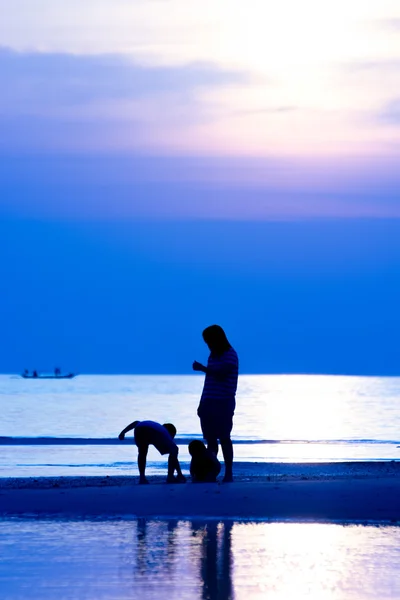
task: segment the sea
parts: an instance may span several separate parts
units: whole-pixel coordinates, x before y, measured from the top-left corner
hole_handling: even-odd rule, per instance
[[[400,599],[400,527],[394,524],[286,522],[210,519],[61,518],[25,516],[0,519],[0,587],[2,600],[95,600],[153,600],[158,599],[195,600],[341,600]],[[118,433],[132,420],[149,419],[176,424],[181,464],[188,466],[187,442],[202,438],[196,411],[202,387],[202,377],[196,374],[189,376],[103,376],[81,375],[72,380],[26,380],[14,375],[0,375],[1,424],[0,429],[0,478],[72,475],[137,475],[136,451],[131,434],[125,443],[118,442]],[[239,384],[233,434],[235,460],[250,463],[332,462],[351,461],[388,461],[400,459],[400,378],[291,375],[241,375]],[[166,458],[149,452],[148,473],[165,473]]]
[[[0,375],[0,477],[28,477],[70,475],[135,475],[137,453],[132,434],[128,434],[126,443],[119,442],[118,433],[132,420],[150,420],[175,423],[182,464],[189,463],[188,444],[192,439],[202,439],[197,410],[204,376],[194,374],[185,376],[166,375],[80,375],[70,380],[27,380],[15,375]],[[326,462],[400,460],[400,377],[315,376],[307,375],[241,375],[239,382],[233,432],[235,460],[252,463],[269,462]],[[148,458],[148,475],[165,469],[166,459],[151,448]]]

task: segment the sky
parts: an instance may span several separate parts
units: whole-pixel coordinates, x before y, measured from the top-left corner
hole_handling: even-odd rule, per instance
[[[200,333],[208,324],[221,323],[240,356],[242,373],[289,373],[399,374],[400,288],[400,6],[397,0],[348,1],[284,0],[278,3],[267,0],[190,0],[68,0],[0,0],[0,285],[0,372],[19,372],[22,368],[45,370],[57,365],[84,373],[190,373],[192,360],[207,360]]]

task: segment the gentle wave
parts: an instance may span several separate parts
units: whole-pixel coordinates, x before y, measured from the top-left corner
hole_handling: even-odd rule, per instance
[[[51,445],[109,445],[132,444],[132,438],[121,441],[117,438],[93,438],[71,437],[53,437],[49,436],[43,437],[8,437],[4,436],[0,438],[0,446],[19,445],[17,446]],[[400,441],[394,440],[358,439],[312,440],[276,440],[254,439],[232,439],[233,444],[253,445],[282,444],[332,444],[381,445],[399,445]],[[178,445],[186,445],[191,439],[203,439],[201,435],[195,434],[188,434],[183,437],[178,437],[175,440]]]

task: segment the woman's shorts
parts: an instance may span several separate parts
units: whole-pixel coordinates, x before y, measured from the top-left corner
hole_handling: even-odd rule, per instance
[[[229,439],[233,425],[233,412],[221,412],[215,413],[204,411],[200,417],[201,427],[204,438],[208,441],[213,440],[220,440]]]

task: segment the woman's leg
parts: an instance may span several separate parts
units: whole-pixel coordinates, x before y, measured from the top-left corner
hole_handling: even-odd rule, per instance
[[[215,420],[213,415],[208,414],[203,414],[200,418],[201,427],[203,436],[207,443],[207,448],[216,455],[218,454],[218,440],[215,429]]]
[[[207,444],[207,449],[212,452],[217,456],[219,448],[218,445],[218,440],[215,438],[208,437],[210,438],[206,438]]]
[[[225,466],[225,474],[223,480],[225,482],[232,482],[233,480],[232,465],[233,467],[233,447],[232,442],[230,438],[225,438],[220,440],[221,442],[221,446],[223,454]]]

